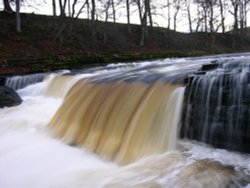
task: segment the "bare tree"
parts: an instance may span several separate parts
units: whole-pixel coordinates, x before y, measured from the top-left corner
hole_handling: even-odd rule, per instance
[[[144,46],[146,37],[147,37],[148,33],[147,29],[148,19],[151,26],[152,25],[153,25],[152,17],[151,13],[151,9],[150,0],[136,0],[136,2],[138,9],[139,15],[141,26],[141,33],[140,46]]]
[[[225,33],[225,12],[224,14],[225,5],[224,0],[219,0],[219,5],[220,13],[221,25],[222,29],[222,33]]]
[[[249,9],[249,6],[250,0],[244,0],[244,4],[243,8],[244,10],[243,9],[245,18],[244,22],[244,26],[247,27],[247,21]]]
[[[113,22],[116,23],[116,12],[114,0],[106,0],[108,1],[104,2],[104,7],[105,11],[104,9],[105,15],[105,22],[107,22],[110,16],[109,11],[110,8],[112,8],[112,12]]]
[[[135,0],[134,3],[136,3],[137,7],[137,9],[140,21],[141,31],[140,46],[144,46],[146,34],[147,20],[147,15],[145,7],[145,1],[147,0],[142,1],[144,0]]]
[[[144,46],[145,42],[146,34],[147,30],[146,32],[147,26],[147,16],[146,18],[145,13],[142,18],[141,25],[141,33],[140,46]]]
[[[126,11],[127,15],[126,13],[127,18],[128,32],[131,33],[131,29],[130,16],[130,1],[128,0],[126,0]]]
[[[4,10],[6,12],[13,12],[13,11],[10,5],[9,0],[3,0]]]
[[[192,19],[191,12],[190,8],[191,4],[190,0],[185,0],[187,14],[188,18],[189,28],[189,32],[192,33],[193,32],[192,25]]]
[[[116,23],[116,11],[115,7],[114,0],[110,0],[111,2],[112,9],[113,15],[113,22]]]
[[[203,12],[202,11],[203,15],[203,22],[206,34],[208,31],[208,10],[207,1],[203,1],[202,0],[201,5]]]
[[[83,10],[85,7],[86,5],[87,9],[87,17],[89,20],[90,16],[89,16],[90,14],[90,9],[89,0],[85,0],[85,1],[82,5],[78,12],[76,14],[76,8],[75,8],[78,1],[79,0],[74,0],[73,4],[72,5],[72,17],[77,18],[82,14]]]
[[[216,1],[217,0],[207,0],[207,2],[209,13],[209,26],[210,32],[214,32],[214,19],[215,21],[214,16],[214,8]]]
[[[66,15],[66,11],[65,13],[66,9],[67,0],[59,0],[60,14],[61,17],[65,17]]]
[[[153,23],[151,9],[151,0],[145,0],[144,4],[145,2],[145,12],[147,18],[148,16],[150,27],[153,27]]]
[[[170,5],[171,7],[170,0],[167,0],[168,16],[168,19],[167,28],[170,29],[171,21],[171,10],[169,9],[171,9]]]
[[[135,2],[137,5],[138,10],[137,8],[138,12],[140,21],[141,26],[142,25],[143,13],[143,9],[142,5],[141,0],[135,0]]]
[[[75,10],[76,6],[76,5],[78,1],[78,0],[74,0],[72,6],[72,15],[71,15],[73,19],[76,13],[76,8]],[[81,9],[81,11],[82,11],[82,10]]]
[[[204,18],[203,15],[203,11],[200,5],[196,0],[195,2],[196,6],[196,10],[197,14],[196,18],[194,19],[194,23],[196,23],[195,30],[195,32],[198,32],[202,26]]]
[[[176,31],[177,23],[177,16],[181,7],[181,0],[173,0],[172,4],[173,2],[174,12],[174,18],[173,16],[174,20],[173,19],[174,22],[174,31]]]
[[[104,7],[105,11],[104,9],[105,15],[105,22],[107,22],[109,17],[109,12],[110,4],[110,0],[109,0],[104,3]]]
[[[21,31],[21,24],[20,9],[20,0],[16,0],[16,30],[19,34]]]
[[[56,16],[56,1],[54,0],[52,0],[52,4],[53,12],[53,16]]]
[[[92,7],[91,12],[91,29],[92,37],[96,36],[95,35],[95,20],[96,8],[96,4],[95,0],[91,0],[91,9]]]
[[[197,3],[199,7],[198,8],[198,16],[199,14],[198,22],[202,23],[203,27],[202,29],[207,33],[208,32],[214,32],[216,30],[214,24],[216,20],[217,16],[215,16],[215,6],[217,5],[216,2],[218,0],[197,0],[196,3]]]
[[[92,9],[91,10],[91,21],[94,22],[95,20],[96,8],[96,4],[95,0],[91,0]]]
[[[247,26],[247,18],[248,8],[249,0],[240,0],[239,3],[239,18],[240,26],[241,34],[243,34],[244,28],[248,27]]]
[[[238,32],[238,17],[239,5],[240,1],[238,0],[231,0],[231,4],[232,4],[233,11],[231,11],[229,12],[233,15],[234,19],[233,30],[234,28],[234,34],[237,34]]]

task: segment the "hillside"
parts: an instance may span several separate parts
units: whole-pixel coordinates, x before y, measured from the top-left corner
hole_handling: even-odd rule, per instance
[[[126,24],[118,24],[95,21],[94,33],[90,26],[92,24],[87,20],[55,17],[30,14],[21,14],[22,26],[22,33],[15,33],[15,14],[0,12],[0,57],[1,69],[0,73],[28,72],[41,71],[38,64],[47,62],[46,71],[55,62],[63,60],[68,63],[74,58],[74,63],[80,66],[92,63],[107,63],[111,61],[124,61],[141,59],[180,56],[226,53],[248,51],[250,48],[250,41],[249,37],[239,38],[235,39],[230,33],[222,34],[211,34],[199,33],[187,34],[175,32],[164,28],[149,28],[147,38],[144,46],[139,46],[141,28],[137,25],[131,25],[131,32],[129,32]],[[29,65],[36,64],[36,70],[25,71],[23,66],[26,66],[27,60]],[[24,71],[9,71],[11,66],[16,68],[21,60],[20,66]],[[61,65],[65,63],[60,63],[55,69],[69,67]]]

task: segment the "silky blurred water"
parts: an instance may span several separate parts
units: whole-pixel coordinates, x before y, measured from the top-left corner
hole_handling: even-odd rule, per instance
[[[185,187],[206,187],[210,188],[225,187],[250,187],[250,155],[215,148],[193,141],[177,139],[177,144],[176,149],[157,154],[142,157],[134,162],[122,166],[112,161],[108,161],[83,147],[71,146],[64,143],[59,139],[54,138],[47,126],[57,110],[62,104],[65,96],[72,86],[80,79],[92,79],[99,83],[100,79],[106,82],[111,81],[115,78],[116,81],[129,79],[133,81],[141,80],[142,77],[148,83],[155,79],[165,80],[167,82],[179,82],[188,74],[190,74],[201,67],[201,65],[216,58],[233,58],[231,57],[206,57],[208,58],[185,59],[169,59],[150,62],[144,62],[128,64],[116,64],[101,68],[96,68],[80,71],[71,71],[69,80],[60,84],[56,84],[57,88],[51,87],[59,74],[50,74],[41,82],[26,87],[17,91],[25,101],[20,105],[15,107],[0,109],[0,188],[48,188],[113,187],[174,187],[178,188]],[[249,58],[246,55],[242,55],[236,58]],[[157,78],[151,76],[157,74]]]

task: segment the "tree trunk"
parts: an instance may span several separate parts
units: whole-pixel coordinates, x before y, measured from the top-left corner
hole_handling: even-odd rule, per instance
[[[179,8],[177,8],[174,14],[174,31],[176,31],[177,23],[177,17],[179,10]]]
[[[92,5],[91,16],[91,29],[92,37],[96,36],[95,35],[95,17],[96,7],[95,0],[91,0]]]
[[[20,9],[20,0],[16,0],[16,30],[19,34],[21,31],[21,24]]]
[[[59,0],[60,14],[60,16],[65,16],[65,13],[64,13],[62,0]]]
[[[144,15],[141,22],[142,22],[141,27],[141,33],[140,46],[144,46],[145,44],[146,33],[147,21],[147,17],[145,13]]]
[[[68,0],[68,16],[71,17],[72,16],[71,13],[71,4],[70,0]]]
[[[225,33],[225,26],[224,19],[225,21],[224,12],[224,8],[222,0],[219,0],[220,10],[221,23],[222,29],[222,33]]]
[[[140,46],[144,46],[145,42],[146,35],[147,33],[146,28],[147,30],[147,10],[148,10],[146,6],[147,2],[146,1],[148,0],[143,1],[142,4],[143,2],[145,7],[144,12],[141,4],[141,1],[139,0],[137,0],[137,4],[139,13],[140,20],[141,32],[140,42]]]
[[[241,1],[240,0],[239,9],[240,7],[239,11],[240,25],[240,30],[242,31],[244,27],[244,17],[243,13],[244,15],[243,10],[243,2]]]
[[[113,22],[116,23],[116,12],[114,2],[114,0],[111,0],[112,9],[113,15]]]
[[[204,12],[204,19],[205,29],[205,33],[209,32],[208,31],[207,20],[207,11],[205,7]]]
[[[13,12],[13,11],[9,3],[9,0],[3,0],[4,8],[5,13],[6,12],[11,12],[9,13]]]
[[[152,18],[151,9],[150,0],[145,0],[145,8],[146,16],[148,16],[149,20],[150,27],[153,27],[153,23]]]
[[[56,1],[54,0],[52,0],[53,14],[53,16],[56,16]]]
[[[234,10],[233,14],[234,18],[234,27],[233,34],[234,32],[232,47],[235,48],[237,47],[238,39],[238,10],[239,6],[238,1],[234,1],[232,0],[232,3]]]
[[[60,11],[60,15],[61,17],[65,17],[66,16],[65,9],[67,1],[68,0],[64,0],[64,3],[63,1],[62,3],[63,0],[59,0]]]
[[[142,12],[141,4],[140,0],[137,0],[138,11],[139,13],[140,24],[142,25],[143,24],[142,21],[143,23],[142,19],[143,21]]]
[[[234,9],[234,33],[237,34],[238,32],[238,4],[235,4]]]
[[[91,14],[91,21],[95,21],[95,0],[91,0],[92,5]]]
[[[82,11],[87,4],[87,17],[89,20],[89,4],[88,0],[85,1],[85,2],[81,7],[75,17],[76,18],[78,18],[82,12]],[[75,2],[73,5],[72,11],[74,11],[74,13],[71,14],[75,15],[75,4],[77,1],[78,0],[75,0]]]
[[[247,6],[249,2],[248,0],[244,0],[244,18],[245,16],[244,22],[244,26],[246,29],[247,25],[247,15],[248,11]]]
[[[192,19],[190,9],[190,2],[191,1],[187,0],[186,4],[187,2],[187,11],[188,17],[189,29],[190,33],[194,32],[192,30]]]
[[[214,2],[210,1],[210,21],[209,19],[210,32],[214,32],[214,22],[213,24],[214,20],[214,14],[213,3]]]
[[[167,0],[167,5],[168,3],[167,7],[168,5],[168,24],[167,28],[170,29],[171,21],[171,15],[170,10],[171,12],[170,7],[170,0]]]
[[[89,20],[90,16],[90,7],[89,0],[86,0],[87,8],[87,17]]]
[[[105,22],[107,22],[109,17],[109,10],[110,4],[110,0],[109,0],[106,2],[105,13]]]
[[[63,7],[64,13],[66,17],[66,8],[67,0],[64,0]]]
[[[76,11],[75,8],[77,1],[78,0],[74,0],[73,4],[72,5],[72,18],[76,17],[75,16]]]
[[[92,5],[91,16],[91,21],[94,22],[95,20],[95,13],[96,9],[95,11],[96,7],[95,0],[91,0]]]
[[[126,4],[127,16],[127,22],[128,28],[128,32],[131,33],[131,29],[130,18],[130,5],[129,0],[126,0]]]

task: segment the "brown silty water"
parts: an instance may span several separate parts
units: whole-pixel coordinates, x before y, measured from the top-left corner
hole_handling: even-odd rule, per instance
[[[176,142],[178,124],[181,116],[180,110],[183,98],[178,96],[183,92],[181,85],[173,84],[167,84],[160,81],[154,84],[150,84],[139,82],[128,83],[123,81],[107,83],[93,83],[89,80],[79,80],[69,92],[65,98],[63,104],[57,112],[50,123],[49,127],[56,137],[60,138],[65,142],[69,144],[75,144],[81,147],[87,148],[92,151],[109,160],[115,161],[122,164],[128,164],[144,156],[162,153],[175,148]],[[179,110],[179,114],[174,113]]]

